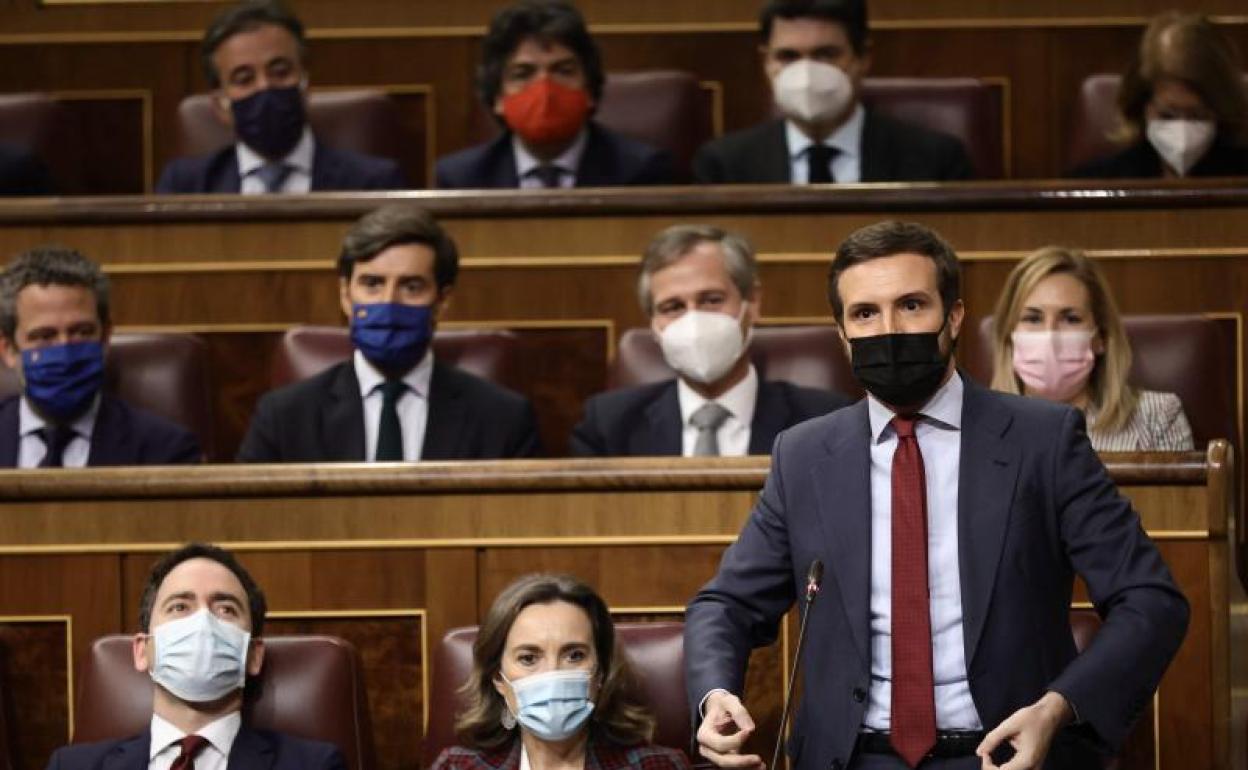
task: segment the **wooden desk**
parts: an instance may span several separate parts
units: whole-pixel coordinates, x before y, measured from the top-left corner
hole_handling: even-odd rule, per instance
[[[72,721],[72,675],[94,637],[133,630],[143,581],[155,555],[189,540],[211,540],[235,549],[269,595],[272,633],[324,632],[351,638],[363,651],[382,768],[416,768],[418,750],[409,737],[420,732],[427,695],[429,649],[448,628],[475,623],[501,588],[519,574],[535,570],[571,571],[598,587],[619,618],[679,617],[687,600],[714,572],[723,549],[735,538],[764,479],[768,461],[760,458],[710,461],[632,460],[423,464],[413,467],[340,465],[171,468],[0,473],[0,651],[14,699],[20,770],[42,766],[50,749],[66,740]],[[1157,697],[1154,718],[1143,720],[1128,754],[1126,767],[1219,767],[1228,763],[1230,696],[1228,620],[1228,522],[1232,512],[1232,458],[1224,445],[1215,443],[1207,454],[1111,456],[1110,472],[1136,505],[1193,607],[1191,630]],[[756,652],[749,680],[749,706],[763,725],[758,748],[768,751],[775,733],[786,653],[775,647]]]

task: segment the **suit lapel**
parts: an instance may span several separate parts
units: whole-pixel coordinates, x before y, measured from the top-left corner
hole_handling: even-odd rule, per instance
[[[844,429],[824,440],[829,454],[811,469],[819,504],[816,516],[825,546],[824,562],[833,575],[854,643],[864,664],[870,664],[869,629],[870,570],[871,549],[870,454],[871,435],[866,398],[845,409]]]
[[[864,117],[861,143],[860,182],[892,181],[894,175],[888,162],[890,155],[886,130],[879,123],[873,110],[866,108]]]
[[[0,468],[17,468],[20,442],[19,427],[19,409],[20,397],[13,397],[0,404]]]
[[[359,383],[354,371],[353,358],[340,365],[325,394],[322,430],[320,441],[320,454],[328,460],[361,462],[365,460],[363,407]]]
[[[787,425],[790,419],[790,409],[781,385],[760,380],[750,434],[749,454],[769,454],[776,437]]]
[[[267,736],[250,729],[244,725],[240,728],[230,752],[227,764],[227,770],[267,770],[273,765],[275,754],[271,739]]]
[[[241,179],[235,146],[232,144],[221,150],[212,165],[216,168],[211,173],[212,178],[207,187],[207,192],[220,193],[241,193]]]
[[[150,761],[150,730],[144,732],[118,744],[100,760],[99,770],[146,770]]]
[[[752,149],[750,161],[754,167],[752,176],[760,183],[786,184],[791,182],[791,165],[785,130],[784,120],[776,120],[769,125],[764,136],[765,140]]]
[[[512,134],[508,131],[504,131],[491,142],[486,152],[482,169],[482,187],[497,189],[518,188],[520,184],[517,172],[517,163],[514,152]]]
[[[681,456],[683,448],[682,436],[683,424],[680,411],[676,380],[672,380],[656,399],[649,404],[644,411],[648,429],[644,432],[639,453],[662,456]]]
[[[119,407],[110,397],[102,396],[92,433],[87,465],[90,467],[128,464],[133,461],[134,452],[128,450],[131,438],[130,425],[124,420]]]
[[[466,405],[459,385],[446,367],[435,359],[430,384],[425,434],[422,447],[421,458],[427,460],[460,458],[464,453],[460,451],[461,440],[464,436],[467,422]]]
[[[585,148],[580,159],[576,173],[575,187],[589,187],[606,186],[616,182],[610,168],[610,160],[606,141],[598,127],[592,121],[589,125]]]
[[[1020,466],[1020,451],[1017,445],[1006,440],[1012,417],[987,391],[963,376],[965,384],[959,477],[958,512],[959,563],[965,653],[968,667],[973,659],[987,616]]]

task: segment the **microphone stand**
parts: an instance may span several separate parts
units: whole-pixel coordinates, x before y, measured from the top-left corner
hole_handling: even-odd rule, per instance
[[[799,633],[796,650],[785,695],[781,721],[773,754],[770,770],[776,770],[784,740],[785,730],[790,713],[794,688],[804,646],[806,628],[814,602],[819,592],[823,574],[823,563],[816,558],[809,567],[807,585],[805,595],[805,608],[799,628]]]

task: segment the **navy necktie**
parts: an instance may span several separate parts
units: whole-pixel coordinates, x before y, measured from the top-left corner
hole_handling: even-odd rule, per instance
[[[266,193],[274,193],[281,192],[284,184],[295,168],[285,163],[275,162],[266,164],[255,170],[255,174],[264,184]]]
[[[383,403],[381,412],[376,455],[376,461],[403,461],[404,457],[401,425],[397,410],[397,402],[407,389],[407,385],[401,380],[388,380],[382,385]]]
[[[45,468],[63,467],[63,453],[70,442],[76,436],[76,432],[68,426],[46,426],[36,431],[46,447],[46,452],[38,467]]]

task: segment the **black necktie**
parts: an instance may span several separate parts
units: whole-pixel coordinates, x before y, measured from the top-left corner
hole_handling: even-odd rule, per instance
[[[46,452],[38,467],[45,468],[63,467],[63,453],[69,443],[76,436],[76,432],[68,426],[46,426],[36,431],[46,447]]]
[[[543,164],[534,168],[530,173],[538,178],[544,188],[559,188],[563,172],[561,168],[552,164]]]
[[[391,380],[387,379],[381,387],[383,395],[383,402],[380,419],[376,457],[376,461],[400,461],[404,460],[402,430],[397,410],[397,402],[408,388],[402,380]]]
[[[830,183],[834,181],[831,171],[831,162],[839,152],[836,148],[820,144],[812,144],[807,151],[808,171],[808,181],[812,184]]]

